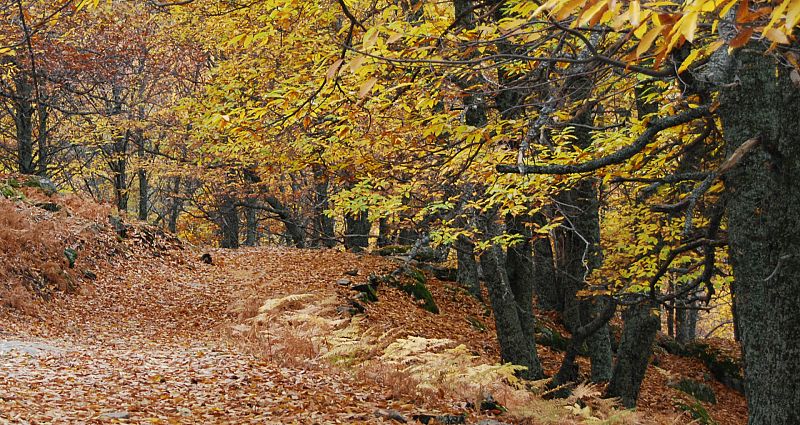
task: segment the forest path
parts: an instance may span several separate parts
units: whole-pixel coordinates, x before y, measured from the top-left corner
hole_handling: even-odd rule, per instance
[[[343,271],[334,266],[321,276],[308,269],[310,260],[319,265],[320,253],[272,249],[213,252],[216,265],[210,266],[184,256],[128,260],[101,272],[91,291],[47,304],[37,318],[12,314],[0,317],[0,423],[228,423],[326,423],[381,422],[371,414],[386,402],[374,400],[371,389],[347,376],[315,368],[287,367],[241,352],[226,335],[231,319],[230,306],[243,294],[256,291],[266,294],[292,292],[307,279],[329,279]]]

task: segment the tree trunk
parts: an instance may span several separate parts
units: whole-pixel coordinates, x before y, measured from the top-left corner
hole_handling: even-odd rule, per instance
[[[305,233],[303,225],[292,211],[286,206],[273,196],[268,196],[264,199],[270,207],[272,212],[278,215],[279,218],[284,224],[289,241],[297,248],[305,248]]]
[[[552,248],[549,236],[539,238],[534,241],[533,246],[534,290],[537,297],[538,305],[541,309],[551,311],[555,310],[560,312],[564,310],[564,298],[563,291],[557,281]],[[546,224],[547,218],[541,213],[537,213],[533,219],[534,223],[542,226]]]
[[[652,351],[652,347],[657,332],[660,327],[660,319],[654,308],[646,303],[629,306],[623,313],[624,327],[611,380],[607,389],[607,397],[620,397],[624,406],[631,408],[635,407],[641,384],[644,378]]]
[[[505,362],[510,362],[517,365],[524,366],[528,369],[520,374],[525,379],[541,379],[544,375],[536,350],[534,334],[528,332],[528,327],[525,322],[531,320],[520,307],[513,294],[502,260],[502,250],[494,244],[480,255],[480,259],[496,324],[497,339],[500,347],[501,359]],[[491,237],[496,233],[495,229],[496,225],[493,221],[494,214],[489,213],[479,219],[481,228],[486,237]]]
[[[739,67],[736,73],[739,84],[728,86],[723,92],[720,113],[728,154],[732,155],[745,141],[756,137],[760,143],[724,178],[728,194],[728,226],[731,262],[734,275],[733,291],[736,323],[743,350],[750,425],[800,424],[800,308],[800,181],[800,90],[791,82],[790,73],[793,68],[775,61],[774,56],[762,54],[761,45],[739,48],[735,54]]]
[[[482,299],[478,270],[478,266],[475,255],[475,244],[467,237],[459,234],[454,245],[456,251],[457,261],[457,282],[465,288],[474,296],[479,299]]]
[[[140,166],[137,171],[139,195],[138,206],[138,220],[147,221],[149,213],[149,184],[146,171],[143,167]],[[136,135],[138,146],[137,153],[140,161],[144,161],[145,153],[145,143],[144,136],[141,130],[139,130]]]
[[[684,298],[686,297],[680,297],[675,300],[675,337],[677,341],[683,344],[690,342],[696,338],[696,328],[698,316],[698,302],[687,302]],[[693,291],[689,296],[695,295]]]
[[[48,176],[48,169],[50,158],[50,154],[47,142],[49,133],[47,127],[47,123],[49,115],[47,105],[41,101],[37,104],[38,123],[37,144],[38,146],[37,157],[37,174],[44,177]]]
[[[16,130],[18,161],[18,169],[21,174],[32,174],[35,172],[33,159],[33,119],[34,109],[31,100],[33,93],[33,86],[27,74],[21,73],[15,76],[14,80],[16,88],[15,111],[14,119]]]
[[[522,240],[510,245],[507,249],[505,266],[509,284],[519,309],[520,321],[524,335],[535,335],[533,307],[533,270],[532,249],[530,241],[531,235],[524,222],[520,217],[515,217],[509,214],[506,218],[506,234],[522,236]]]
[[[130,131],[126,130],[124,135],[117,136],[111,147],[109,163],[109,167],[112,172],[113,178],[113,184],[115,200],[116,205],[119,211],[124,212],[128,210],[129,195],[128,190],[127,172],[128,146],[130,138]]]
[[[179,192],[181,187],[181,176],[176,176],[173,181],[173,185],[171,189],[171,195],[168,214],[168,230],[173,233],[177,233],[177,223],[181,210],[183,201],[181,200]]]
[[[314,210],[315,218],[315,224],[318,244],[332,249],[336,244],[336,240],[334,232],[335,223],[334,218],[325,214],[329,207],[329,182],[325,174],[322,166],[318,165],[314,167],[314,173],[316,181],[315,190],[315,206]]]
[[[369,245],[369,237],[371,225],[367,211],[363,211],[357,214],[349,214],[345,216],[345,221],[346,227],[344,240],[346,249],[355,252],[363,252]]]
[[[244,245],[251,247],[258,246],[260,238],[260,234],[258,228],[258,222],[257,209],[253,208],[246,208],[245,211],[246,226],[245,239]]]
[[[566,221],[557,232],[559,255],[557,259],[558,269],[557,282],[559,291],[563,296],[563,304],[562,317],[568,329],[572,332],[591,321],[599,312],[598,307],[592,299],[582,299],[577,296],[578,291],[585,289],[586,279],[592,270],[600,266],[602,262],[600,247],[599,203],[595,180],[585,179],[574,188],[558,195],[556,206]],[[612,369],[612,355],[609,330],[607,324],[603,324],[597,331],[588,336],[587,343],[592,369],[591,375],[594,382],[603,382],[611,379]]]
[[[237,206],[235,201],[231,195],[224,195],[220,206],[219,215],[220,234],[221,238],[220,245],[223,248],[239,248],[239,219]]]

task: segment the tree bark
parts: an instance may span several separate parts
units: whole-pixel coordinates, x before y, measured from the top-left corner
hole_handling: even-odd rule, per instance
[[[363,211],[357,214],[347,214],[345,217],[345,223],[346,227],[344,240],[346,249],[355,252],[363,252],[369,245],[369,237],[371,225],[367,211]]]
[[[526,323],[530,319],[517,302],[508,279],[502,259],[503,255],[501,248],[493,244],[480,255],[480,259],[496,324],[496,330],[501,353],[501,359],[505,362],[510,362],[517,365],[524,366],[528,369],[520,374],[525,379],[541,379],[544,375],[536,350],[534,333],[528,333],[528,327]],[[481,228],[486,236],[490,237],[496,233],[494,219],[494,214],[489,213],[479,219]]]
[[[465,288],[474,296],[479,299],[482,299],[478,270],[478,266],[475,255],[475,244],[467,237],[459,234],[454,245],[456,251],[457,261],[457,282]]]
[[[239,248],[239,219],[238,210],[234,198],[229,194],[223,195],[219,211],[220,241],[221,248]]]
[[[509,214],[506,218],[506,234],[522,236],[522,240],[510,245],[507,250],[505,266],[509,284],[519,309],[520,321],[523,333],[530,335],[535,335],[535,317],[533,313],[533,270],[532,249],[530,241],[531,235],[524,222],[520,217],[515,217]]]
[[[149,184],[146,170],[140,166],[137,171],[139,199],[138,200],[138,220],[147,221],[149,213]],[[140,129],[136,134],[136,140],[138,145],[137,154],[140,161],[144,161],[145,153],[145,142],[144,135]]]
[[[316,165],[314,168],[314,175],[316,180],[315,189],[315,204],[314,208],[316,233],[317,233],[317,244],[330,248],[336,246],[336,240],[334,232],[335,223],[334,218],[324,214],[329,208],[329,182],[325,174],[322,166]]]
[[[15,113],[14,120],[16,129],[18,170],[23,174],[33,174],[35,170],[33,159],[33,119],[34,109],[31,100],[33,93],[33,85],[27,74],[23,73],[19,73],[14,79],[16,91],[16,98],[14,103],[15,109]]]
[[[258,228],[258,220],[257,209],[253,208],[246,208],[245,211],[246,228],[245,235],[245,240],[244,245],[246,246],[253,247],[259,245],[260,235]]]
[[[736,50],[735,58],[739,65],[736,75],[740,83],[724,88],[720,112],[727,152],[730,156],[746,141],[756,137],[760,144],[741,160],[738,166],[728,172],[725,182],[729,194],[728,211],[729,252],[734,274],[733,290],[736,326],[742,344],[750,425],[784,425],[800,423],[800,302],[800,175],[800,91],[791,81],[790,74],[792,67],[776,62],[773,56],[762,54],[762,45],[752,45]]]
[[[652,347],[657,332],[660,327],[660,320],[656,310],[648,303],[629,306],[623,313],[624,327],[611,380],[608,386],[606,396],[611,397],[619,397],[623,405],[629,408],[635,407],[652,351]]]

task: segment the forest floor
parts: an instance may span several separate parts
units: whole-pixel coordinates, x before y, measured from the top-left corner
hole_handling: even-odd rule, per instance
[[[202,264],[197,250],[164,243],[158,250],[147,246],[132,227],[132,238],[124,241],[95,230],[96,243],[79,238],[86,247],[75,268],[84,271],[76,294],[56,294],[50,301],[5,299],[0,308],[0,424],[99,423],[225,424],[272,423],[397,423],[391,416],[438,415],[465,415],[467,423],[492,420],[508,423],[604,423],[688,423],[692,421],[674,405],[685,397],[665,384],[680,375],[705,380],[709,373],[698,362],[662,354],[659,368],[650,366],[637,413],[618,413],[614,410],[590,412],[571,401],[530,402],[499,386],[480,386],[481,391],[490,390],[518,416],[474,409],[477,388],[439,379],[440,386],[420,387],[425,379],[401,371],[403,364],[383,367],[381,350],[405,337],[425,337],[435,345],[466,345],[470,361],[498,361],[492,321],[485,307],[452,285],[431,278],[428,285],[442,312],[436,315],[423,310],[407,294],[395,288],[379,287],[377,302],[366,304],[366,312],[355,322],[341,308],[353,295],[349,286],[393,269],[396,263],[385,258],[326,250],[298,250],[274,248],[210,251],[215,264]],[[738,393],[706,380],[717,394],[717,405],[703,404],[719,424],[744,424],[746,419],[745,401]],[[542,346],[539,352],[546,370],[552,374],[558,366],[561,354]],[[372,359],[365,368],[339,359],[357,359],[341,349],[342,345]],[[15,257],[7,256],[0,268],[13,264]],[[19,209],[14,214],[41,214]],[[447,381],[459,388],[442,388]],[[598,395],[589,386],[588,397]],[[63,219],[51,214],[46,219]]]

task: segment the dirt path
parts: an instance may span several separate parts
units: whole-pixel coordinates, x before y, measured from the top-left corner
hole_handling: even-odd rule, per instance
[[[185,257],[142,259],[132,269],[127,262],[102,272],[90,294],[71,297],[48,305],[37,319],[0,310],[0,423],[178,423],[182,424],[297,423],[345,423],[377,421],[371,414],[387,402],[373,399],[370,389],[341,374],[325,373],[317,368],[284,367],[244,353],[229,344],[222,331],[229,318],[228,307],[250,287],[278,289],[294,283],[289,280],[308,259],[283,256],[281,250],[265,250],[216,255],[219,264],[210,267],[196,262],[187,264]],[[325,278],[304,273],[304,279]]]

